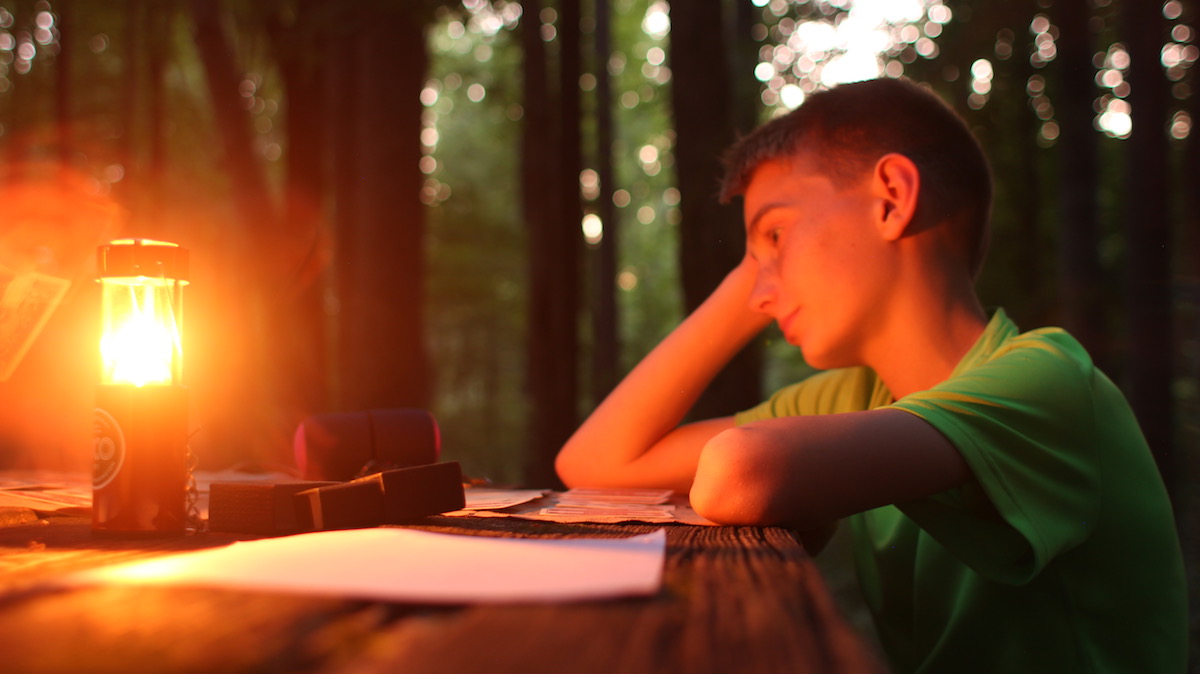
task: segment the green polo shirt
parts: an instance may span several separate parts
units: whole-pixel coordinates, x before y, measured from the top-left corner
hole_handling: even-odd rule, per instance
[[[1003,312],[998,310],[982,335],[945,382],[895,401],[873,371],[863,368],[825,371],[780,391],[760,405],[737,415],[739,424],[772,417],[859,411],[891,406],[921,417],[946,436],[966,460],[975,478],[969,484],[923,499],[872,510],[850,517],[860,584],[893,667],[899,672],[1184,672],[1187,652],[1186,584],[1180,548],[1167,495],[1149,450],[1123,394],[1093,364],[1081,345],[1061,329],[1048,328],[1021,334]]]

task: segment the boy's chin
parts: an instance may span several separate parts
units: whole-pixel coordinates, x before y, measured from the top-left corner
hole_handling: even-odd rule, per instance
[[[856,366],[860,364],[845,356],[830,350],[818,348],[814,345],[808,345],[808,349],[798,344],[806,364],[818,370],[829,370]]]

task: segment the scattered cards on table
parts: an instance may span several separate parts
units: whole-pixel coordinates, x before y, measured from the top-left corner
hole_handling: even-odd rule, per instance
[[[667,489],[586,488],[575,488],[562,493],[555,504],[540,511],[543,515],[622,517],[641,519],[673,519],[675,506],[667,504],[674,492]]]

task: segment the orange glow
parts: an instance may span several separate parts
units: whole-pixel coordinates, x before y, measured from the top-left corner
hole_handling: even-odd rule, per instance
[[[174,381],[176,360],[181,352],[179,329],[172,306],[173,281],[169,279],[150,279],[142,277],[137,279],[121,278],[107,278],[102,280],[106,319],[100,345],[102,364],[102,381],[107,384],[156,385],[170,385]]]

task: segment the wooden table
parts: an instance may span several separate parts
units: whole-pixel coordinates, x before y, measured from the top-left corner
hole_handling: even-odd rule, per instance
[[[791,531],[774,528],[668,525],[664,588],[654,597],[551,604],[430,606],[225,590],[102,587],[48,590],[45,581],[71,571],[176,552],[222,545],[254,536],[213,533],[147,541],[92,538],[88,518],[7,511],[0,513],[0,654],[0,672],[294,672],[502,673],[571,672],[621,673],[838,672],[882,672],[872,651],[843,620],[814,564]],[[655,530],[649,525],[571,525],[503,518],[438,518],[430,518],[418,528],[457,534],[542,537],[625,536]]]

